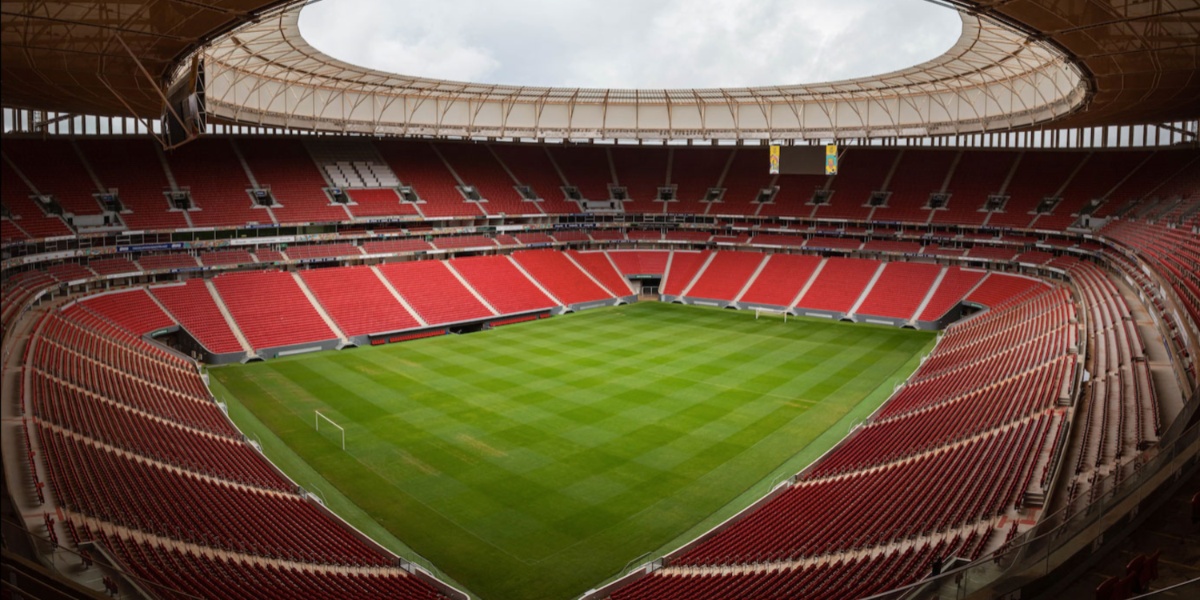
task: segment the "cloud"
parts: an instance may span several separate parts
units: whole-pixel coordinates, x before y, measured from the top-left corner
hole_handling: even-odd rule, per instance
[[[918,0],[455,0],[449,3],[420,0],[327,0],[305,8],[300,19],[301,32],[316,48],[347,62],[398,73],[444,79],[520,85],[619,88],[730,87],[821,82],[879,74],[911,66],[937,56],[953,45],[961,30],[959,17],[951,9]]]

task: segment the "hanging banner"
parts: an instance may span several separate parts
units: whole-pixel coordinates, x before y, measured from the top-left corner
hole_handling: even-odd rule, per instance
[[[838,169],[838,165],[837,144],[831,144],[826,146],[825,171],[826,175],[837,175]]]
[[[771,145],[769,155],[769,173],[772,175],[778,175],[780,172],[780,155],[781,149],[779,145]]]

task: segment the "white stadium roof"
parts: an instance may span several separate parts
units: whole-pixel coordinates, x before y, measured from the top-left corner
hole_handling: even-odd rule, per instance
[[[681,89],[603,89],[512,86],[451,81],[405,76],[353,65],[328,56],[305,41],[298,26],[302,5],[291,5],[224,36],[203,51],[207,74],[207,100],[210,114],[218,120],[298,129],[372,134],[553,139],[825,139],[941,135],[1017,129],[1057,119],[1082,107],[1088,94],[1087,81],[1080,69],[1059,49],[992,19],[962,13],[962,35],[944,55],[911,68],[876,76],[826,83],[739,88]]]
[[[960,10],[964,24],[959,42],[941,57],[911,68],[879,76],[821,84],[728,89],[623,90],[498,86],[407,77],[347,64],[316,50],[301,37],[296,22],[306,0],[128,0],[120,2],[25,2],[7,6],[0,19],[5,50],[0,65],[0,105],[42,113],[47,122],[78,114],[153,119],[162,115],[164,91],[194,55],[207,58],[210,122],[287,127],[329,132],[518,138],[767,139],[877,138],[1076,127],[1169,123],[1194,120],[1200,107],[1200,0],[932,0]]]

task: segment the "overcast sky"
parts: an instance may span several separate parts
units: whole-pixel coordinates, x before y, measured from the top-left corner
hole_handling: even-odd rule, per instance
[[[818,82],[877,74],[907,67],[935,57],[953,45],[962,27],[955,11],[919,0],[326,0],[304,9],[300,21],[301,33],[318,49],[347,62],[409,75],[490,83],[544,86],[633,88],[728,87]]]

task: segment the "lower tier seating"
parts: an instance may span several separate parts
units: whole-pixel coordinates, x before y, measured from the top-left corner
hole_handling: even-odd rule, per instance
[[[742,298],[743,304],[757,304],[790,307],[822,261],[820,257],[805,255],[775,254],[770,257],[758,276]]]
[[[184,284],[151,288],[151,292],[171,313],[174,318],[199,342],[211,353],[223,353],[242,352],[243,348],[220,311],[205,282],[194,278]]]
[[[378,267],[380,271],[394,288],[429,325],[440,325],[484,319],[494,315],[461,283],[441,261],[417,261],[411,262],[385,264]]]
[[[824,267],[813,282],[811,286],[796,305],[801,308],[848,313],[861,295],[881,265],[879,261],[867,259],[854,259],[834,257],[827,259]]]
[[[596,301],[612,298],[612,294],[597,284],[574,264],[565,254],[551,250],[527,250],[512,253],[512,258],[528,273],[562,303],[566,305]]]
[[[517,313],[548,309],[558,305],[547,296],[514,265],[510,258],[503,256],[479,256],[450,260],[448,265],[466,279],[468,283],[498,311],[503,314]]]
[[[213,283],[241,331],[255,350],[328,340],[336,338],[290,273],[272,271],[220,275],[214,279]]]
[[[302,272],[302,278],[319,302],[346,336],[355,336],[417,328],[420,324],[385,286],[371,266],[321,268]]]
[[[661,293],[672,295],[682,295],[690,285],[696,274],[712,254],[706,251],[694,252],[676,251],[671,253],[671,257],[667,264],[667,271],[664,275]]]

